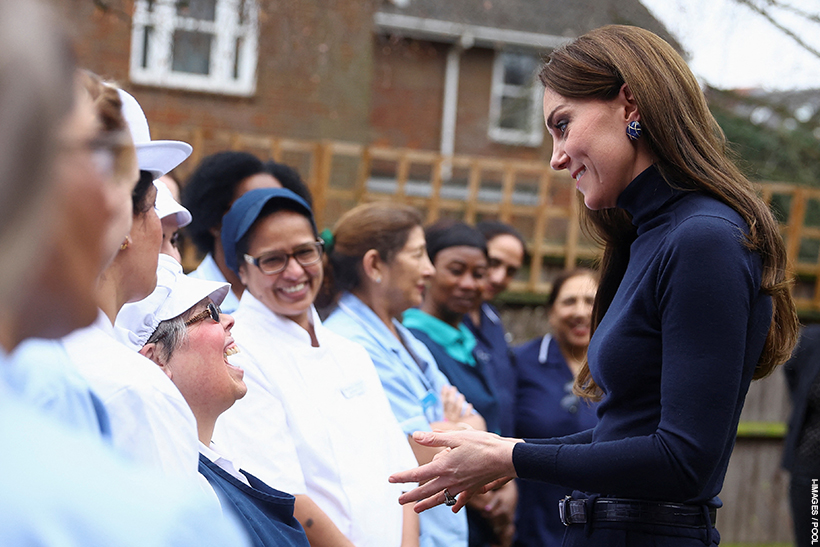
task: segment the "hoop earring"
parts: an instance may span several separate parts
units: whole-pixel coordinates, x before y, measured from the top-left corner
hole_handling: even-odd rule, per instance
[[[121,250],[126,250],[130,245],[130,238],[127,236],[126,235],[124,242],[121,244],[120,249]]]
[[[639,121],[631,121],[626,127],[626,133],[630,140],[637,141],[641,137],[642,129],[641,125]]]

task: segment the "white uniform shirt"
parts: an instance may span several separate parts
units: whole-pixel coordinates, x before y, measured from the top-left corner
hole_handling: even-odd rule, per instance
[[[295,473],[304,476],[307,493],[356,547],[398,547],[401,542],[403,511],[397,500],[404,486],[387,483],[390,474],[417,466],[411,449],[392,412],[371,359],[363,348],[323,327],[315,311],[311,309],[315,331],[320,347],[312,347],[308,333],[293,321],[275,314],[246,291],[234,316],[236,323],[231,332],[246,359],[243,363],[248,394],[220,417],[222,428],[243,424],[256,435],[242,450],[234,443],[229,448],[247,463],[254,450],[274,444],[279,433],[270,430],[266,413],[257,404],[243,405],[244,400],[280,400],[285,410],[289,432],[295,443],[299,466],[289,470],[274,458],[265,459],[265,471],[252,467],[246,469],[277,489],[281,485],[268,477]]]
[[[110,419],[113,444],[118,450],[137,462],[158,468],[167,474],[178,477],[188,477],[199,482],[198,465],[199,444],[195,418],[180,392],[159,366],[115,339],[111,322],[101,311],[97,319],[91,326],[75,331],[61,340],[70,358],[104,404]]]
[[[246,476],[240,472],[238,467],[232,457],[224,455],[224,448],[217,448],[213,441],[210,444],[210,446],[205,446],[200,440],[199,445],[200,454],[203,455],[233,477],[247,485],[251,486]]]

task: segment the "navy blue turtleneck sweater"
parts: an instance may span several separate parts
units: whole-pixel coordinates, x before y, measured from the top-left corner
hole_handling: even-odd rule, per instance
[[[771,298],[761,293],[761,258],[743,246],[748,227],[735,210],[702,193],[673,190],[652,166],[632,181],[619,197],[616,205],[630,213],[638,235],[631,247],[628,268],[611,305],[592,338],[588,353],[591,374],[606,395],[598,410],[599,423],[594,429],[564,438],[528,441],[514,446],[513,461],[519,477],[541,480],[587,492],[619,497],[721,505],[716,496],[721,490],[745,396],[767,335],[772,315]]]

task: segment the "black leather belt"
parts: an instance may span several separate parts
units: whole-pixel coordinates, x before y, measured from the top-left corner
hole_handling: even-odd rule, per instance
[[[594,500],[594,504],[590,513],[587,499],[573,499],[569,495],[558,502],[561,521],[566,525],[575,524],[584,524],[589,520],[601,522],[628,522],[646,524],[655,524],[691,528],[712,528],[716,522],[716,508],[709,508],[705,511],[703,505],[691,505],[663,502],[600,497]]]

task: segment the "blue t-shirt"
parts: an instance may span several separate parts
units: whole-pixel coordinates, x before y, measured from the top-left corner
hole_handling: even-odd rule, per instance
[[[628,266],[612,302],[590,342],[588,357],[591,374],[606,395],[598,410],[599,423],[593,431],[540,443],[518,443],[513,450],[513,462],[520,477],[547,481],[578,490],[620,497],[720,505],[719,494],[734,443],[741,409],[771,323],[772,300],[761,291],[761,258],[744,245],[748,227],[736,211],[704,193],[672,189],[653,165],[633,180],[619,197],[616,205],[630,213],[638,235],[631,245]]]

